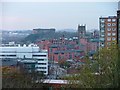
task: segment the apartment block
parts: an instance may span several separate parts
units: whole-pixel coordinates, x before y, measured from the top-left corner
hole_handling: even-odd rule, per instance
[[[118,39],[117,40],[120,47],[120,10],[118,10],[117,13],[117,30],[118,34],[116,35],[118,35]]]
[[[110,16],[106,17],[100,17],[99,20],[100,36],[100,47],[108,47],[112,44],[111,43],[117,42],[117,16]]]

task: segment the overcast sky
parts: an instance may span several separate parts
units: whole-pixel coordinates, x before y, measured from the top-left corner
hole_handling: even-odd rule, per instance
[[[2,29],[7,30],[31,30],[34,28],[56,28],[57,30],[62,29],[77,29],[77,25],[80,24],[86,24],[88,30],[93,29],[98,29],[99,27],[99,21],[98,21],[100,16],[111,16],[116,15],[117,7],[117,2],[75,2],[77,3],[71,2],[50,2],[13,2],[7,3],[9,2],[5,2],[3,3],[2,4],[2,25],[3,25]]]

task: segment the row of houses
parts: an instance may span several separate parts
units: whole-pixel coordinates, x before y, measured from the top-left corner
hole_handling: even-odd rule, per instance
[[[48,59],[52,61],[59,62],[61,60],[66,60],[70,59],[77,60],[81,60],[83,56],[84,57],[87,53],[98,51],[97,50],[99,47],[99,39],[94,39],[82,38],[78,39],[78,37],[75,37],[68,39],[63,36],[64,37],[62,37],[59,39],[46,40],[42,40],[38,42],[37,43],[38,46],[42,49],[48,50]]]

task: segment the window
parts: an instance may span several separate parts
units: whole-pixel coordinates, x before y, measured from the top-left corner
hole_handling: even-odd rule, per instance
[[[105,22],[105,20],[103,19],[99,20],[102,22]]]
[[[111,23],[106,24],[109,26],[111,26]]]
[[[111,19],[106,20],[109,22],[111,22]]]
[[[39,71],[42,73],[46,73],[46,71]]]
[[[117,43],[113,42],[112,45],[113,43],[113,45]]]
[[[101,46],[104,47],[104,43],[101,43]]]
[[[101,32],[104,32],[104,30],[101,30]]]
[[[108,31],[111,31],[111,28],[107,28]]]
[[[41,65],[46,65],[46,63],[38,63]]]
[[[116,26],[116,23],[112,23],[112,26]]]
[[[38,69],[46,69],[46,67],[38,67]]]
[[[117,19],[112,19],[112,22],[115,22],[116,20]]]
[[[35,57],[46,57],[46,55],[32,55]]]
[[[106,35],[102,34],[101,33],[101,37],[104,37]]]
[[[111,45],[110,41],[109,43],[108,41],[107,45]]]
[[[112,36],[115,36],[116,34],[117,33],[112,33]]]
[[[101,27],[104,27],[104,24],[101,24]]]
[[[44,59],[44,61],[47,61],[49,59]]]
[[[104,41],[104,38],[100,38],[101,41]]]
[[[105,30],[105,27],[100,27],[100,30]]]
[[[59,54],[55,52],[54,54]]]
[[[116,40],[115,36],[114,38],[113,36],[112,40]]]
[[[1,56],[6,56],[4,55],[0,55]]]
[[[108,33],[108,36],[111,36],[111,33]]]
[[[109,37],[108,36],[107,41],[111,41],[111,38]]]
[[[38,59],[38,61],[44,61],[44,59]]]
[[[101,32],[101,34],[106,34],[103,32]]]
[[[112,28],[112,31],[116,31],[116,28]]]
[[[15,55],[7,55],[10,56],[17,56]]]
[[[17,56],[15,55],[0,55],[1,56]]]

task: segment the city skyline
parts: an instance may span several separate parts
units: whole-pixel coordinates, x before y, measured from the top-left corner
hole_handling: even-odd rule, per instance
[[[47,3],[39,2],[40,3],[36,2],[32,3],[28,2],[22,2],[20,3],[16,2],[12,2],[8,3],[4,2],[3,4],[2,2],[2,11],[3,9],[2,16],[3,17],[2,20],[3,30],[30,30],[36,28],[54,28],[58,30],[63,29],[77,29],[77,25],[80,24],[86,24],[87,28],[87,30],[94,29],[98,29],[99,27],[99,17],[102,16],[109,16],[107,15],[113,16],[115,15],[116,17],[117,6],[117,2],[74,2],[71,3],[67,2],[60,2],[62,3],[54,2]]]

